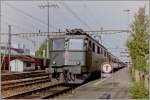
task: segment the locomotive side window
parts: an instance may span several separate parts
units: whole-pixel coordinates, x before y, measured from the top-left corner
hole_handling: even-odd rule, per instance
[[[91,45],[91,41],[89,41],[89,48],[91,48],[92,44]]]
[[[69,50],[83,50],[83,39],[70,39],[69,44]]]
[[[97,53],[100,54],[100,48],[101,47],[97,46]]]
[[[95,44],[93,42],[92,47],[93,52],[95,52]]]
[[[65,40],[63,39],[54,39],[53,42],[53,50],[64,50],[64,46]]]

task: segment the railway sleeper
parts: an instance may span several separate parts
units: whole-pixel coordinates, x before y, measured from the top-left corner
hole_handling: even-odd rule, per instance
[[[57,84],[48,86],[36,89],[31,90],[27,92],[24,92],[17,94],[11,96],[3,97],[3,99],[14,99],[28,95],[32,95],[30,94],[34,93],[45,90],[49,88],[52,88],[58,86],[60,86],[64,83],[59,83]]]
[[[13,84],[19,84],[17,83],[27,82],[35,80],[41,80],[43,78],[48,78],[48,76],[40,76],[42,77],[31,78],[27,78],[18,80],[14,80],[3,82],[2,81],[2,86]]]
[[[69,92],[70,91],[72,91],[74,89],[71,87],[68,88],[63,90],[61,90],[57,92],[51,93],[53,94],[48,94],[42,97],[41,98],[41,99],[45,99],[54,98],[60,95],[62,95]]]
[[[37,81],[48,79],[46,78],[42,78],[44,79],[31,80],[27,81],[23,81],[17,82],[7,85],[1,86],[3,87],[8,86],[6,87],[10,86],[9,87],[16,85],[15,84],[19,85],[24,84],[31,82],[34,82],[32,81],[37,82],[35,81],[39,82]]]
[[[38,80],[27,83],[23,83],[19,85],[16,84],[15,86],[11,86],[3,88],[1,89],[3,90],[7,90],[21,87],[32,86],[32,85],[44,83],[49,81],[50,82],[52,80],[48,79],[43,79],[41,80],[40,80],[36,81]]]

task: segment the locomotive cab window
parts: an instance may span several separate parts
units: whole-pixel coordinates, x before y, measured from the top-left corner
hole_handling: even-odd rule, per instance
[[[83,50],[83,46],[84,42],[83,44],[83,39],[70,39],[69,44],[69,50]]]
[[[54,39],[53,42],[53,50],[64,50],[64,48],[65,40],[63,39]]]

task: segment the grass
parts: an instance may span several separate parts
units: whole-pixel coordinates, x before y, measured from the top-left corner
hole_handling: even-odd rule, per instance
[[[134,81],[133,84],[134,85],[129,88],[129,96],[134,99],[144,99],[144,100],[148,99],[149,93],[149,91],[144,87],[144,83],[140,81]]]

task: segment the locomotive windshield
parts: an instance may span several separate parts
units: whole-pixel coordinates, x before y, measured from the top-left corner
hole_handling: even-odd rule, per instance
[[[65,40],[63,39],[54,39],[53,42],[53,50],[64,50],[64,44]]]
[[[69,44],[69,50],[83,50],[83,39],[70,39]]]

